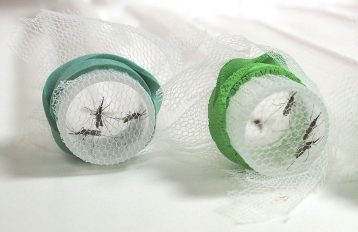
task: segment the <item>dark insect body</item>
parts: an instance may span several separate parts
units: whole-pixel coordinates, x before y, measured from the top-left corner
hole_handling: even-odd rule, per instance
[[[75,135],[82,135],[83,137],[81,141],[84,141],[87,137],[88,136],[92,136],[92,148],[90,153],[92,154],[95,145],[94,140],[96,136],[99,140],[100,135],[101,137],[102,135],[101,130],[97,129],[86,129],[83,127],[82,126],[81,130],[77,131],[71,130],[72,131],[68,134]]]
[[[315,144],[323,137],[319,138],[318,139],[307,142],[306,142],[296,150],[295,155],[294,153],[295,159],[298,159],[300,157],[307,151],[309,152],[309,148],[310,150],[313,145],[317,145]],[[287,169],[287,171],[290,167],[296,160],[295,161],[291,163]],[[308,159],[308,155],[306,159],[306,160]],[[308,154],[309,156],[309,153]]]
[[[99,105],[96,110],[93,110],[87,107],[84,107],[91,112],[90,115],[96,116],[94,117],[95,123],[95,125],[97,129],[104,126],[104,119],[105,115],[104,114],[104,110],[109,107],[109,104],[106,106],[105,107],[103,106],[104,102],[104,97],[102,97],[102,99]]]
[[[252,121],[254,122],[253,123],[258,127],[261,132],[263,128],[263,123],[260,119],[256,119]]]
[[[99,129],[99,127],[103,127],[103,110],[108,107],[108,106],[104,108],[103,105],[104,101],[104,97],[103,97],[101,102],[97,109],[96,109],[95,113],[93,113],[91,114],[95,116],[95,124],[97,129]]]
[[[308,128],[307,128],[303,137],[303,140],[306,141],[309,137],[312,132],[317,126],[317,122],[321,114],[320,112],[317,117],[311,122]]]
[[[103,117],[102,113],[103,111],[103,107],[104,97],[103,97],[101,102],[95,113],[95,115],[96,123],[95,121],[96,128],[99,128],[99,126],[103,127],[103,121],[102,117]]]
[[[83,135],[84,137],[89,136],[101,136],[101,131],[97,129],[93,130],[94,129],[86,129],[82,127],[81,130],[77,131],[70,132],[69,134],[78,135]]]
[[[288,116],[292,110],[293,107],[295,102],[295,98],[294,98],[297,92],[295,92],[291,94],[285,107],[283,111],[283,116]]]
[[[122,118],[123,122],[126,123],[132,120],[140,120],[146,113],[145,109],[144,111],[140,112],[132,112],[134,113],[129,112],[126,116]]]
[[[93,124],[94,123],[96,128],[99,129],[104,126],[109,133],[112,134],[109,126],[113,126],[108,119],[116,119],[111,117],[110,117],[106,114],[105,110],[111,105],[109,104],[106,106],[104,106],[104,97],[102,97],[102,99],[99,105],[96,110],[93,110],[87,107],[84,107],[92,113],[89,114],[95,117],[92,120]]]

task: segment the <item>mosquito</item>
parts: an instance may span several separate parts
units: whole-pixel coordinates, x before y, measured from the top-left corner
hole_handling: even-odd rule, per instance
[[[91,136],[92,136],[92,147],[94,147],[94,138],[97,137],[98,137],[98,140],[101,135],[102,136],[101,130],[97,129],[87,129],[83,127],[78,131],[76,131],[72,129],[69,129],[71,132],[67,134],[76,135],[82,135],[83,137],[81,141],[84,141],[86,137]]]
[[[308,152],[308,156],[307,154],[306,160],[307,160],[309,155],[309,151],[313,145],[314,145],[318,144],[316,143],[323,137],[319,138],[318,139],[307,142],[306,142],[301,146],[297,149],[294,155],[295,156],[295,160],[288,166],[287,171],[293,164],[293,163],[307,151]]]
[[[295,103],[295,94],[296,96],[297,92],[291,92],[288,98],[287,97],[287,102],[281,103],[278,105],[274,104],[272,105],[279,106],[279,107],[271,112],[267,118],[267,119],[263,121],[259,119],[255,119],[251,122],[254,124],[258,127],[260,131],[262,131],[264,124],[274,115],[284,106],[285,106],[282,112],[282,115],[285,117],[290,115],[294,107]]]
[[[125,117],[119,118],[114,118],[112,119],[123,120],[123,123],[127,123],[133,120],[141,120],[143,116],[147,115],[146,114],[146,110],[141,111],[143,112],[132,112],[134,113],[129,112]]]
[[[110,104],[104,106],[104,95],[99,105],[95,110],[91,109],[88,107],[83,107],[86,109],[89,111],[90,111],[90,115],[95,117],[91,120],[95,120],[94,121],[95,126],[99,131],[100,127],[105,127],[110,134],[112,134],[107,124],[109,124],[112,128],[113,126],[108,119],[107,121],[106,118],[109,119],[116,119],[106,115],[105,109],[106,110],[109,106],[110,108]]]
[[[259,129],[262,132],[263,127],[266,122],[267,121],[279,110],[281,109],[284,104],[285,104],[285,108],[283,110],[282,114],[284,117],[289,116],[294,106],[295,102],[295,95],[298,93],[296,92],[292,92],[287,100],[287,102],[285,103],[278,104],[279,108],[271,112],[267,119],[263,121],[262,120],[257,118],[252,121]]]
[[[70,130],[72,131],[68,134],[75,135],[83,135],[84,137],[91,136],[101,136],[101,130],[97,129],[86,129],[83,127],[82,126],[81,130],[77,131]]]
[[[312,132],[317,126],[317,122],[320,116],[321,116],[321,112],[320,112],[315,119],[313,119],[308,128],[307,128],[303,137],[303,140],[306,141],[309,137]]]
[[[297,93],[298,92],[294,92],[292,93],[291,93],[286,105],[283,111],[283,116],[287,116],[291,113],[292,109],[294,106],[295,100],[295,96]]]
[[[89,113],[93,116],[95,116],[95,125],[98,130],[100,128],[98,127],[103,127],[103,111],[107,108],[109,107],[109,103],[107,106],[103,107],[104,101],[104,96],[103,96],[99,106],[98,106],[96,110],[93,110],[88,107],[84,107],[92,113]]]

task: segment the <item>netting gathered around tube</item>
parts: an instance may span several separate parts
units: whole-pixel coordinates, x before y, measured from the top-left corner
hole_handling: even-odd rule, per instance
[[[325,175],[327,164],[327,156],[329,151],[330,127],[329,114],[317,88],[304,73],[292,58],[280,51],[255,44],[241,37],[224,35],[215,38],[205,37],[193,56],[200,57],[199,61],[182,71],[179,76],[163,86],[164,98],[159,128],[168,134],[165,139],[170,145],[191,156],[196,156],[209,163],[212,169],[224,155],[232,161],[238,164],[236,168],[228,166],[225,172],[238,184],[230,194],[232,201],[229,206],[223,208],[223,212],[241,223],[256,222],[285,215],[322,181]]]
[[[180,61],[177,57],[176,51],[168,44],[153,35],[128,26],[104,22],[75,15],[47,11],[43,11],[33,18],[23,20],[22,27],[17,31],[12,45],[15,52],[38,72],[37,77],[27,80],[42,97],[43,110],[40,109],[40,98],[33,108],[40,112],[36,120],[36,131],[29,130],[28,140],[33,140],[35,132],[50,137],[49,130],[40,130],[45,124],[49,124],[53,138],[59,147],[67,153],[73,154],[85,161],[96,164],[117,164],[133,157],[141,152],[151,141],[155,131],[157,114],[160,110],[162,93],[160,85],[168,81],[173,75],[174,69],[180,67]],[[37,145],[48,146],[44,141],[36,141]]]
[[[88,162],[98,164],[114,164],[122,162],[134,156],[143,149],[150,141],[153,135],[155,127],[155,118],[156,112],[150,96],[140,85],[127,74],[110,70],[100,70],[85,74],[73,81],[67,81],[57,87],[53,96],[52,103],[52,107],[57,119],[56,123],[62,140],[68,149],[75,155]],[[99,118],[95,116],[101,106],[103,111]]]
[[[187,155],[187,160],[191,162],[193,156],[225,173],[234,181],[230,205],[223,207],[223,211],[240,223],[257,222],[285,215],[320,183],[325,176],[327,168],[327,156],[334,150],[337,155],[333,161],[345,161],[346,167],[337,166],[336,175],[345,170],[357,176],[357,159],[353,156],[357,150],[355,140],[358,122],[354,116],[358,107],[347,107],[347,99],[354,103],[357,98],[354,89],[355,77],[340,81],[340,86],[334,86],[331,92],[315,85],[289,55],[275,49],[255,44],[239,36],[226,35],[212,38],[190,27],[183,37],[191,40],[180,41],[180,29],[172,34],[170,44],[152,35],[124,25],[112,24],[75,15],[44,11],[33,18],[24,20],[22,29],[17,32],[13,46],[16,53],[40,73],[34,78],[30,78],[26,81],[37,87],[36,114],[30,112],[33,123],[29,123],[30,141],[39,138],[36,144],[48,147],[53,138],[41,105],[42,89],[48,77],[55,69],[69,61],[85,55],[103,53],[116,55],[127,59],[146,70],[157,79],[163,90],[153,94],[159,97],[163,92],[163,101],[157,117],[154,103],[145,88],[126,73],[110,70],[96,70],[68,82],[58,83],[53,98],[51,109],[59,121],[59,129],[63,136],[62,141],[83,159],[90,162],[107,164],[120,162],[130,158],[136,149],[141,150],[149,141],[156,126],[156,138],[169,144],[170,151],[175,149]],[[252,60],[264,55],[273,60],[276,65],[288,71],[300,81],[293,81],[280,73],[265,72],[240,85],[239,89],[228,93],[226,114],[219,117],[225,121],[226,135],[230,142],[230,149],[244,161],[246,166],[234,159],[236,167],[218,165],[230,160],[223,155],[233,157],[229,153],[225,154],[210,133],[208,104],[215,88],[219,86],[218,79],[221,69],[231,61],[237,59]],[[93,119],[95,112],[102,103],[106,108],[103,115],[110,128],[101,127],[100,137],[95,123],[101,123]],[[118,148],[125,147],[128,156],[112,156],[114,143]],[[296,101],[293,108],[284,116],[284,111],[292,95]],[[297,151],[306,143],[318,140],[315,144],[301,154]],[[316,125],[303,142],[306,131],[316,117]],[[187,59],[185,65],[178,54],[184,52]],[[102,154],[111,157],[107,159],[98,158]],[[125,139],[122,135],[127,136],[136,140]],[[319,92],[325,92],[324,100]],[[143,118],[135,113],[144,113]],[[52,143],[49,148],[57,148]],[[132,102],[123,104],[122,100]],[[301,155],[296,160],[295,154]]]

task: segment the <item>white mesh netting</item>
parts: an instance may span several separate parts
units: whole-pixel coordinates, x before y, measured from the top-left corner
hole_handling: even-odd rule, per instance
[[[62,90],[53,96],[53,106],[55,114],[57,117],[57,125],[63,140],[66,145],[75,155],[88,162],[96,164],[115,164],[126,160],[138,154],[150,141],[153,135],[155,127],[155,111],[150,97],[147,93],[139,84],[126,74],[109,70],[98,70],[84,75],[72,81],[64,82],[65,88],[60,85],[56,88]],[[101,113],[96,115],[100,109]]]
[[[358,133],[358,91],[357,93],[358,80],[357,76],[358,66],[355,68],[347,68],[345,71],[337,70],[337,73],[331,74],[336,76],[338,80],[334,80],[327,81],[331,87],[326,89],[326,97],[330,111],[330,115],[332,123],[332,143],[334,151],[329,161],[329,170],[328,174],[330,179],[339,182],[345,182],[358,181],[358,145],[357,141]]]
[[[227,131],[234,148],[254,170],[264,175],[271,176],[284,176],[290,174],[303,172],[311,168],[311,166],[318,158],[325,146],[328,133],[328,116],[323,104],[317,96],[305,87],[281,76],[265,75],[265,76],[251,80],[242,86],[240,89],[230,100],[227,112]],[[308,152],[307,158],[301,158]]]
[[[25,138],[28,142],[56,150],[56,146],[53,142],[49,143],[45,138],[52,138],[41,104],[41,97],[42,89],[48,76],[57,68],[67,62],[84,55],[99,53],[107,53],[123,57],[135,63],[149,72],[158,80],[159,84],[167,82],[181,63],[178,57],[177,52],[172,46],[153,35],[126,25],[114,24],[93,19],[85,18],[77,15],[46,11],[42,11],[33,18],[24,19],[20,28],[16,32],[11,46],[17,54],[34,69],[38,71],[38,76],[26,80],[29,85],[34,87],[37,97],[29,116],[33,121],[32,126],[25,131]],[[126,73],[109,69],[93,71],[80,75],[77,79],[60,83],[53,93],[51,107],[55,114],[61,138],[71,152],[85,161],[97,164],[115,164],[126,160],[136,155],[150,142],[154,132],[156,117],[153,103],[146,90]],[[154,94],[160,95],[162,91],[158,91]]]
[[[47,78],[49,74],[62,64],[77,57],[93,53],[108,53],[121,56],[130,60],[148,71],[162,83],[164,83],[171,78],[176,68],[180,68],[180,62],[176,49],[164,41],[153,35],[126,25],[115,24],[72,14],[68,14],[43,10],[33,18],[27,18],[22,20],[22,26],[15,32],[12,49],[25,61],[35,66],[42,74],[38,81],[41,87],[43,83]]]
[[[236,181],[230,194],[232,200],[229,205],[223,208],[223,213],[233,217],[237,221],[241,223],[256,222],[273,218],[280,216],[284,216],[321,182],[325,174],[327,163],[327,156],[330,150],[327,145],[329,138],[329,119],[327,110],[315,85],[310,81],[292,58],[282,52],[266,47],[257,45],[241,37],[224,35],[211,39],[204,35],[200,44],[191,56],[199,58],[175,78],[163,86],[164,100],[162,110],[159,116],[158,133],[166,136],[163,140],[167,141],[171,148],[175,147],[190,157],[196,156],[207,162],[209,166],[227,174]],[[266,52],[278,63],[287,66],[290,71],[299,77],[305,86],[296,83],[280,76],[266,75],[247,82],[240,89],[230,100],[227,112],[227,131],[233,146],[254,170],[244,170],[238,165],[236,169],[229,165],[223,166],[221,160],[223,156],[218,150],[210,135],[208,124],[208,102],[212,91],[215,86],[220,69],[227,62],[233,58],[254,58]],[[295,100],[289,112],[284,113],[288,104],[289,100],[293,95]]]
[[[252,43],[241,37],[225,35],[213,39],[191,27],[186,30],[182,24],[167,38],[176,48],[150,35],[127,26],[111,24],[78,16],[44,11],[33,19],[24,20],[24,29],[17,33],[14,50],[25,60],[39,68],[42,72],[37,79],[29,80],[42,86],[49,73],[66,61],[85,54],[103,52],[116,54],[128,58],[149,71],[163,84],[164,100],[158,120],[157,140],[166,141],[170,148],[179,150],[185,153],[189,162],[195,156],[206,162],[209,166],[227,174],[234,182],[230,205],[223,208],[224,213],[243,223],[261,221],[285,215],[321,182],[326,172],[328,154],[335,164],[332,173],[345,179],[358,180],[358,163],[356,138],[358,134],[358,120],[353,116],[358,114],[358,96],[355,90],[356,77],[351,75],[329,90],[318,87],[306,76],[293,59],[282,52]],[[111,94],[112,88],[122,88],[119,82],[111,87],[104,85],[89,94],[86,89],[77,96],[73,104],[54,105],[56,111],[64,115],[61,129],[66,138],[66,144],[72,144],[74,148],[85,145],[87,150],[83,152],[83,159],[99,163],[94,154],[114,152],[104,143],[116,143],[117,131],[122,130],[139,137],[149,135],[153,126],[151,110],[145,97],[136,92],[137,103],[123,106],[115,103],[119,96]],[[232,143],[256,171],[246,171],[223,162],[224,158],[218,150],[210,135],[208,124],[208,100],[215,85],[220,68],[231,58],[253,58],[258,56],[267,51],[278,63],[287,65],[288,69],[301,79],[307,88],[281,78],[269,76],[249,82],[246,92],[239,92],[234,96],[230,105],[228,116],[230,137],[237,138]],[[109,105],[107,115],[108,124],[112,124],[110,130],[104,129],[99,137],[94,120],[86,122],[92,111],[98,107],[103,98],[104,105]],[[51,138],[43,112],[35,115],[31,113],[31,117],[37,122],[28,131],[44,134],[38,143],[42,145],[48,143],[43,137]],[[318,141],[296,159],[294,154],[306,143],[302,141],[308,127],[317,116],[317,127],[310,133],[306,142]],[[128,113],[143,110],[149,113],[142,121],[138,121],[132,126],[122,120]],[[293,93],[297,98],[291,114],[284,116],[283,111]],[[262,151],[259,147],[280,143],[277,149]],[[184,64],[178,54],[184,54],[187,60]],[[148,141],[144,140],[135,146],[140,147]],[[130,90],[127,95],[119,98],[131,98]],[[83,134],[92,132],[94,136],[88,137]],[[169,79],[180,70],[175,79]],[[83,84],[75,80],[74,86]],[[319,92],[324,92],[324,102]],[[145,130],[149,131],[142,134],[136,132]],[[76,106],[76,110],[64,110]],[[99,92],[102,87],[106,94]],[[263,89],[262,85],[271,86]],[[91,126],[91,131],[84,129]],[[118,159],[128,159],[122,156]],[[105,78],[99,75],[98,79]],[[338,69],[336,75],[340,74]]]

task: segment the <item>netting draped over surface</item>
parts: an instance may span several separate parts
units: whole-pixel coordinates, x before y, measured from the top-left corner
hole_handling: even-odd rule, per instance
[[[174,22],[175,27],[171,27],[171,23],[166,24],[167,28],[174,28],[171,34],[159,38],[150,34],[125,25],[114,24],[67,14],[44,11],[31,19],[24,19],[22,28],[16,34],[13,48],[19,56],[40,71],[37,77],[26,81],[37,85],[38,97],[34,108],[41,109],[27,129],[32,134],[28,139],[41,145],[53,148],[45,138],[53,140],[41,104],[42,89],[48,77],[54,70],[67,62],[89,54],[111,54],[127,59],[150,73],[162,88],[153,92],[137,81],[129,73],[111,69],[92,70],[72,80],[57,83],[51,98],[50,107],[63,142],[70,151],[86,161],[98,164],[112,164],[124,161],[137,154],[149,143],[156,127],[155,139],[170,145],[167,153],[180,151],[190,162],[194,156],[221,172],[225,172],[234,182],[230,205],[222,209],[240,223],[257,222],[285,215],[322,181],[327,171],[327,160],[329,155],[333,163],[342,163],[342,167],[336,164],[334,172],[348,176],[358,176],[357,144],[355,140],[358,131],[357,108],[358,97],[354,88],[358,80],[352,77],[341,81],[330,94],[320,85],[316,85],[290,56],[281,51],[251,42],[240,36],[226,35],[212,37],[191,26]],[[221,163],[227,158],[238,165],[234,168]],[[163,101],[159,113],[153,97]]]
[[[13,48],[20,57],[40,72],[38,76],[27,81],[39,89],[43,89],[42,98],[44,111],[51,128],[52,135],[57,144],[63,151],[73,154],[86,161],[97,164],[114,164],[122,162],[138,154],[148,145],[152,138],[155,130],[156,116],[160,109],[162,92],[160,85],[167,82],[173,75],[174,69],[180,67],[180,60],[177,55],[177,51],[169,44],[150,34],[126,25],[114,24],[75,15],[47,11],[43,11],[32,18],[23,20],[22,27],[16,32]],[[37,128],[43,128],[47,123],[43,113],[39,113],[41,117],[37,117]],[[29,129],[31,136],[26,138],[32,140],[34,132]],[[44,135],[44,131],[37,129],[37,133]]]
[[[82,17],[77,15],[48,11],[43,10],[33,18],[27,18],[22,20],[22,25],[16,33],[14,37],[13,48],[20,57],[27,62],[35,66],[42,74],[37,82],[43,83],[51,72],[68,61],[80,56],[96,53],[106,53],[118,55],[132,61],[155,76],[162,84],[172,77],[174,68],[180,66],[180,60],[175,49],[171,46],[152,34],[137,29],[130,26],[119,24],[115,24],[94,19]]]
[[[280,51],[255,44],[241,37],[224,35],[215,38],[205,37],[192,56],[200,57],[174,79],[163,86],[164,99],[158,127],[163,131],[157,133],[166,135],[164,139],[173,147],[192,156],[197,156],[214,166],[223,154],[238,164],[236,169],[227,168],[226,172],[235,180],[238,186],[230,194],[233,200],[229,207],[224,207],[224,211],[238,221],[243,223],[260,221],[285,215],[322,181],[326,169],[328,150],[327,142],[330,138],[329,133],[329,116],[325,105],[317,88],[304,73],[292,58]]]

